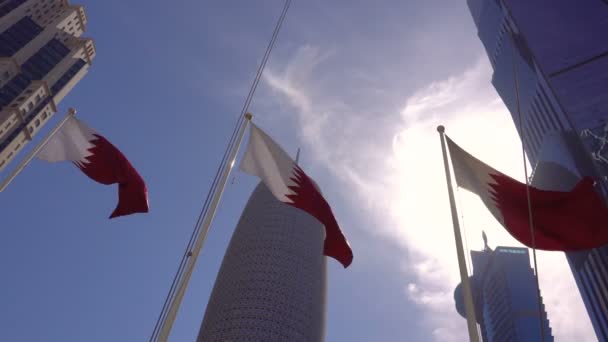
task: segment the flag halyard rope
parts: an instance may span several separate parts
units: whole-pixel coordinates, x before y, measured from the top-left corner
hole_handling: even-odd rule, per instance
[[[464,209],[462,205],[459,189],[461,188],[458,186],[456,186],[456,193],[457,203],[457,207],[460,208],[460,218],[462,222],[463,231],[464,239],[464,246],[466,251],[470,251],[468,244],[466,225],[464,218]],[[473,269],[472,268],[472,264],[470,256],[470,252],[466,254],[467,268],[468,268],[471,274],[472,274]]]
[[[158,341],[159,336],[172,304],[176,297],[178,286],[183,278],[189,259],[192,255],[192,250],[197,239],[200,235],[202,228],[202,223],[208,213],[211,200],[218,189],[222,172],[228,163],[231,162],[229,157],[238,141],[238,134],[243,124],[245,124],[246,116],[256,90],[270,55],[273,49],[279,33],[284,21],[292,0],[286,0],[262,59],[235,125],[233,132],[229,140],[228,145],[221,160],[210,188],[202,208],[197,219],[195,226],[185,250],[156,323],[150,340],[151,342]]]
[[[516,105],[518,117],[521,141],[521,147],[524,170],[524,176],[526,184],[526,192],[529,218],[529,222],[533,255],[533,259],[537,291],[537,298],[539,321],[541,337],[541,342],[545,341],[544,333],[542,304],[541,299],[539,278],[537,260],[535,239],[533,217],[533,211],[531,202],[530,185],[529,183],[527,165],[525,151],[525,144],[523,118],[522,119],[519,89],[519,82],[517,74],[516,55],[516,49],[513,34],[510,27],[509,27],[507,32],[509,36],[512,52],[512,68],[516,99]]]
[[[464,208],[463,208],[460,195],[459,186],[456,186],[456,191],[457,205],[460,209],[460,216],[462,223],[463,230],[462,233],[464,236],[464,243],[465,251],[470,251],[468,244],[467,232],[466,225],[464,217]],[[470,253],[465,253],[466,261],[466,265],[472,276],[473,273],[473,267]],[[479,340],[482,340],[482,336],[478,325],[477,327],[477,332]],[[475,305],[475,298],[473,295],[473,302]]]

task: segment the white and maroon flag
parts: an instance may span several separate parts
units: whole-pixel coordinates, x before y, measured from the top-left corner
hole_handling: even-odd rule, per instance
[[[608,244],[608,212],[601,199],[594,189],[593,180],[588,177],[583,178],[569,191],[556,191],[542,190],[529,185],[529,200],[526,185],[509,177],[477,159],[461,148],[446,136],[457,185],[478,195],[489,210],[511,235],[526,246],[544,250],[570,251],[591,249]],[[534,247],[529,222],[530,218],[528,204],[531,207],[534,231]]]
[[[322,223],[325,227],[324,255],[332,257],[338,261],[346,268],[351,264],[353,257],[352,251],[335,218],[330,206],[320,192],[315,183],[288,155],[277,143],[258,127],[251,123],[251,128],[248,146],[240,165],[241,170],[251,175],[258,176],[278,200],[305,211]]]
[[[84,173],[90,178],[102,184],[108,185],[117,183],[119,195],[118,205],[109,218],[139,213],[144,213],[149,211],[146,185],[142,178],[123,154],[106,139],[77,119],[72,116],[37,154],[37,158],[50,162],[71,161]]]

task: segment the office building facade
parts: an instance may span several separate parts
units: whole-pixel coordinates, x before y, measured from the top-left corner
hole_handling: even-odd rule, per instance
[[[471,251],[471,259],[473,267],[473,274],[470,278],[475,307],[477,321],[480,326],[482,341],[487,342],[503,341],[524,342],[532,342],[541,341],[541,321],[543,328],[544,342],[552,342],[553,338],[548,318],[541,298],[541,311],[539,315],[537,287],[535,277],[531,267],[527,248],[505,247],[497,247],[495,251],[487,247],[482,251]],[[461,284],[455,290],[456,309],[465,318]]]
[[[524,142],[527,157],[534,167],[548,159],[561,166],[578,177],[585,175],[594,177],[598,182],[596,188],[605,198],[608,194],[608,98],[606,90],[608,86],[608,40],[605,35],[608,30],[608,2],[595,0],[568,1],[562,0],[466,0],[482,42],[494,70],[492,83],[511,113],[520,137]],[[567,254],[568,260],[598,339],[608,342],[608,246],[593,250]],[[538,179],[535,168],[533,182],[550,184],[553,189],[568,190],[569,180]]]
[[[317,220],[303,211],[278,201],[261,182],[253,192],[237,225],[226,252],[208,303],[197,341],[323,341],[325,332],[326,288],[326,258],[323,254],[324,228]]]
[[[57,110],[57,105],[86,74],[95,56],[95,47],[92,39],[80,38],[85,30],[87,19],[83,7],[71,5],[65,0],[0,0],[0,172],[4,169],[49,120]]]

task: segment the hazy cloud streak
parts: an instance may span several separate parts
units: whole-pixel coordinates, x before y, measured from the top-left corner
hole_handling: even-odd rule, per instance
[[[404,247],[404,272],[414,280],[403,284],[404,294],[424,312],[423,318],[437,341],[461,341],[466,339],[465,322],[454,310],[453,290],[459,281],[441,152],[436,126],[444,123],[447,132],[459,145],[497,169],[519,180],[524,180],[521,148],[511,116],[490,85],[491,69],[484,57],[467,70],[441,81],[434,82],[408,97],[402,110],[396,112],[380,103],[368,103],[367,108],[376,106],[375,113],[384,111],[391,124],[359,109],[353,102],[373,101],[374,97],[353,99],[351,103],[347,95],[354,91],[323,87],[323,74],[315,72],[323,63],[332,63],[330,55],[322,55],[318,49],[307,46],[301,48],[283,70],[270,69],[265,76],[266,83],[295,108],[303,142],[310,148],[317,162],[328,169],[336,182],[344,181],[348,187],[344,192],[344,198],[352,197],[353,191],[362,207],[352,208],[354,212],[363,212],[377,222],[370,234],[379,234]],[[539,258],[541,289],[554,333],[558,340],[594,339],[589,320],[580,321],[586,314],[563,253],[540,253]],[[496,222],[476,196],[457,190],[460,217],[469,249],[481,249],[481,229],[487,231],[491,246],[504,245],[521,246]],[[348,88],[370,89],[368,84],[347,84]],[[376,136],[392,137],[384,140],[368,138],[372,132]]]

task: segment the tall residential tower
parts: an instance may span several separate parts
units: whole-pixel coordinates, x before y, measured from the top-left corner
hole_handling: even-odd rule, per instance
[[[305,212],[277,200],[264,184],[260,183],[253,192],[238,223],[225,255],[212,292],[200,330],[197,341],[323,341],[325,332],[326,283],[326,258],[323,254],[325,229],[317,220]]]
[[[585,175],[594,177],[598,182],[596,187],[606,199],[608,186],[608,80],[608,39],[608,2],[600,0],[467,0],[480,39],[494,70],[492,83],[511,113],[520,137],[524,142],[526,153],[533,166],[548,161],[564,168],[560,173],[564,178],[539,179],[536,168],[533,182],[547,185],[557,190],[569,190],[572,184],[569,174],[579,177]],[[608,341],[608,246],[578,253],[567,253],[569,263],[599,341]]]
[[[83,7],[69,4],[67,0],[0,0],[0,172],[4,169],[7,165],[32,138],[57,110],[57,105],[86,74],[95,56],[95,48],[92,39],[80,38],[85,30],[87,19]]]

